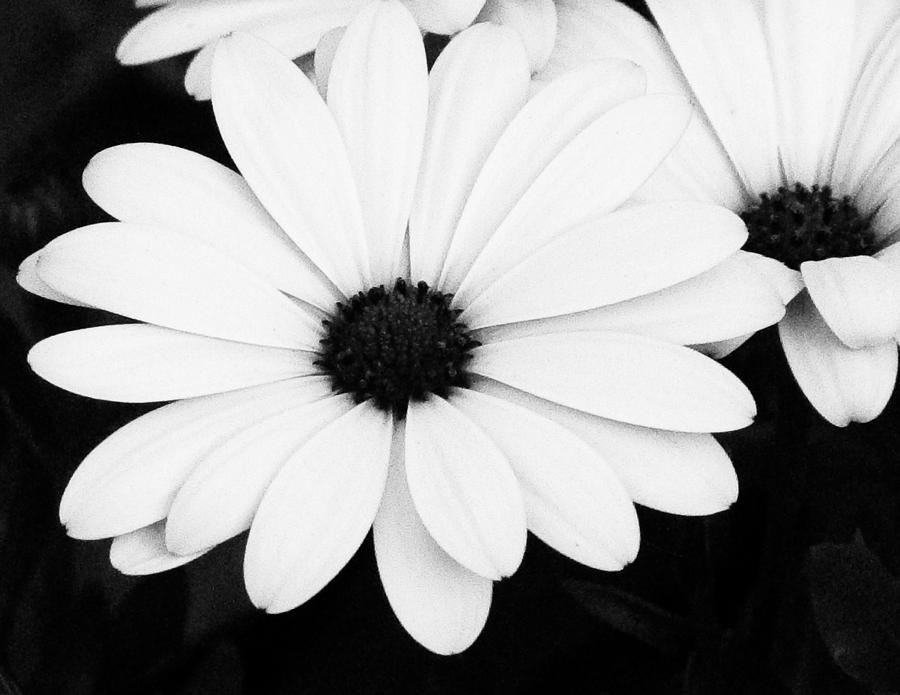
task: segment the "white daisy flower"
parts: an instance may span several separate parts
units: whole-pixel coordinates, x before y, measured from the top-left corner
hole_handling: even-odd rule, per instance
[[[747,237],[741,220],[725,208],[694,202],[621,206],[674,146],[690,118],[690,105],[680,96],[643,96],[643,72],[628,61],[607,61],[563,76],[530,100],[529,60],[515,31],[489,24],[475,25],[451,41],[429,76],[418,26],[399,2],[376,2],[353,19],[336,53],[326,105],[299,68],[257,39],[240,33],[221,41],[212,67],[213,107],[223,138],[242,176],[189,151],[153,144],[117,146],[94,157],[83,176],[87,192],[118,221],[69,231],[23,263],[19,282],[43,296],[111,311],[143,322],[67,332],[36,344],[28,358],[38,375],[82,396],[129,402],[177,401],[134,420],[101,443],[77,469],[61,501],[60,516],[70,536],[82,539],[114,538],[110,560],[122,572],[140,574],[172,569],[249,528],[244,576],[251,601],[270,612],[288,611],[318,593],[354,554],[372,527],[377,564],[389,602],[409,634],[433,651],[453,654],[471,645],[486,621],[494,581],[514,573],[523,555],[527,529],[560,552],[593,568],[616,571],[635,558],[640,540],[634,502],[677,514],[709,514],[733,503],[738,485],[729,458],[709,433],[745,427],[755,414],[751,394],[729,371],[685,344],[729,338],[778,321],[784,308],[765,280],[733,257]]]
[[[292,59],[311,53],[321,41],[319,56],[329,60],[345,25],[371,0],[135,0],[136,6],[156,9],[131,29],[122,40],[117,51],[118,60],[125,65],[143,64],[198,50],[185,75],[185,89],[197,99],[209,99],[210,72],[216,39],[235,31],[246,32],[265,40]],[[555,39],[556,15],[554,0],[403,0],[423,32],[452,35],[478,21],[493,21],[516,29],[525,42],[533,71],[541,68],[547,60]]]
[[[900,325],[900,198],[900,112],[895,101],[900,89],[900,4],[883,0],[647,0],[662,34],[628,8],[612,0],[564,0],[559,3],[558,43],[540,81],[598,58],[625,57],[647,69],[650,92],[676,92],[693,95],[703,111],[669,159],[636,197],[637,201],[691,199],[720,203],[741,214],[751,233],[743,255],[771,278],[789,308],[778,330],[789,365],[804,394],[823,417],[836,426],[870,421],[881,413],[893,391],[897,372],[897,338]],[[717,346],[724,353],[742,341]]]

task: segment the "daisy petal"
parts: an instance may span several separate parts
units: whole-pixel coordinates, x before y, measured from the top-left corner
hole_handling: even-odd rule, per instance
[[[900,234],[900,197],[895,193],[900,187],[900,140],[897,140],[863,179],[855,196],[854,202],[862,215],[872,217],[871,228],[875,235],[877,244],[884,244],[896,240]]]
[[[601,116],[620,104],[643,94],[645,83],[643,71],[632,63],[621,61],[606,61],[587,66],[560,77],[526,103],[503,133],[485,163],[466,203],[444,264],[441,285],[451,291],[458,286],[474,259],[523,195],[546,168],[575,137]]]
[[[674,54],[730,157],[737,165],[749,191],[757,193],[775,189],[782,182],[779,165],[775,95],[766,39],[756,3],[749,0],[724,0],[714,3],[703,0],[648,0],[648,4]]]
[[[248,529],[267,487],[287,460],[315,434],[351,410],[354,402],[348,396],[335,396],[308,403],[302,403],[254,423],[203,457],[178,492],[169,511],[166,527],[166,544],[170,551],[180,554],[193,553],[218,544]]]
[[[556,6],[553,0],[487,0],[478,17],[478,21],[491,22],[514,29],[521,37],[524,42],[529,58],[532,73],[540,70],[546,63],[552,50],[556,36],[557,22]]]
[[[687,124],[691,113],[690,104],[679,97],[656,95],[634,99],[611,110],[574,138],[544,170],[518,202],[487,242],[458,289],[456,302],[466,305],[490,280],[508,270],[569,227],[591,216],[604,214],[617,208],[646,180],[676,143]]]
[[[131,29],[122,40],[117,51],[117,58],[122,64],[131,65],[154,61],[194,50],[237,29],[249,29],[267,24],[284,24],[292,21],[306,27],[310,35],[291,57],[295,57],[313,49],[321,33],[348,20],[352,13],[365,4],[365,0],[256,0],[249,2],[238,0],[194,0],[190,2],[174,2],[146,17]],[[343,16],[335,18],[335,13]]]
[[[43,298],[62,303],[84,307],[89,305],[66,296],[57,291],[41,279],[37,271],[38,260],[41,253],[40,250],[25,258],[20,264],[16,278],[17,283],[24,289]]]
[[[633,426],[597,417],[547,401],[495,381],[484,379],[473,384],[473,389],[515,403],[563,426],[592,446],[615,472],[632,499],[639,504],[665,512],[683,515],[704,515],[726,510],[738,497],[738,480],[727,454],[711,435],[666,431]]]
[[[428,78],[424,48],[419,30],[412,18],[399,2],[380,2],[369,5],[349,24],[334,58],[329,79],[328,102],[346,146],[357,185],[368,238],[372,284],[389,283],[396,275],[422,152],[428,101]]]
[[[301,349],[317,349],[321,325],[318,315],[290,300],[243,266],[210,246],[166,229],[121,223],[102,223],[78,229],[58,237],[41,251],[37,265],[39,277],[55,290],[89,305],[145,322],[198,334],[261,345]]]
[[[526,517],[518,484],[503,453],[482,429],[446,400],[434,395],[424,402],[410,401],[406,429],[406,467],[409,489],[419,515],[431,535],[448,554],[465,567],[488,579],[499,579],[515,572],[521,562],[526,542]]]
[[[869,422],[881,413],[892,393],[897,375],[897,345],[893,341],[855,350],[846,346],[831,331],[807,292],[803,292],[789,305],[786,317],[779,325],[780,338],[791,370],[806,397],[819,413],[832,424],[841,427],[853,422]]]
[[[900,329],[900,273],[888,264],[868,255],[803,262],[800,267],[807,290],[818,311],[833,333],[849,348],[858,348],[875,346],[893,339],[893,335]]]
[[[250,345],[189,334],[143,324],[125,324],[82,329],[54,335],[36,344],[28,354],[28,363],[39,376],[61,388],[87,397],[120,402],[157,402],[223,392],[316,372],[313,353]]]
[[[802,275],[797,271],[787,267],[783,262],[755,253],[743,251],[739,254],[744,262],[755,271],[767,278],[773,288],[779,295],[786,306],[804,287]]]
[[[526,511],[528,528],[546,543],[563,554],[587,566],[608,571],[620,570],[637,556],[639,544],[638,519],[632,502],[616,475],[597,452],[567,429],[509,401],[470,390],[457,389],[451,395],[450,402],[473,421],[481,424],[507,457],[521,487]]]
[[[316,84],[323,99],[327,98],[328,84],[335,55],[345,32],[347,27],[337,27],[324,34],[318,42],[314,57],[314,67],[316,78]]]
[[[866,66],[856,82],[844,123],[835,159],[833,178],[834,187],[839,195],[853,194],[872,167],[879,161],[897,139],[900,123],[894,104],[900,92],[900,20],[896,20],[890,27],[867,61]]]
[[[784,304],[767,281],[747,265],[738,253],[702,274],[661,291],[604,307],[532,321],[494,326],[478,331],[478,340],[483,343],[541,334],[591,330],[608,330],[635,333],[681,345],[691,345],[743,336],[774,324],[784,316]]]
[[[693,99],[690,88],[672,58],[671,53],[656,28],[631,9],[615,0],[567,0],[557,3],[558,21],[557,40],[546,68],[535,77],[539,84],[592,61],[611,58],[631,60],[647,72],[647,93],[678,93]],[[704,114],[697,112],[677,146],[636,195],[637,199],[650,201],[671,200],[697,200],[720,204],[733,210],[742,209],[749,200],[741,180]]]
[[[83,539],[101,538],[125,534],[163,519],[167,514],[178,489],[202,457],[257,420],[301,402],[321,399],[330,392],[327,378],[307,377],[228,393],[181,401],[160,408],[140,417],[116,431],[92,451],[75,471],[62,497],[59,515],[70,536]]]
[[[690,349],[635,335],[608,331],[586,331],[543,335],[487,344],[474,349],[470,371],[491,378],[549,400],[599,416],[642,426],[689,432],[712,432],[738,429],[749,425],[755,413],[755,404],[749,391],[733,374],[712,360]]]
[[[866,13],[852,0],[824,3],[819,0],[770,0],[763,3],[764,22],[777,94],[782,161],[788,181],[825,182],[829,175],[842,118],[858,63],[852,62],[854,43],[846,38],[852,34],[857,15]]]
[[[110,564],[125,575],[147,575],[162,572],[184,565],[202,555],[203,552],[185,555],[177,555],[168,551],[165,544],[164,521],[153,524],[114,538],[110,550]]]
[[[447,35],[454,34],[469,26],[475,19],[485,0],[402,0],[412,14],[423,31],[428,32]]]
[[[209,100],[211,96],[211,73],[216,44],[213,42],[203,47],[191,60],[185,73],[184,83],[186,91],[195,99],[199,101]]]
[[[385,486],[391,441],[392,419],[368,401],[357,406],[317,434],[289,459],[268,488],[252,523],[245,555],[244,572],[247,591],[254,604],[270,613],[284,612],[302,604],[325,586],[349,560],[363,541],[375,517]]]
[[[331,114],[306,76],[289,60],[261,41],[247,35],[235,34],[219,42],[213,65],[212,86],[214,112],[221,134],[235,163],[265,208],[308,257],[348,296],[368,285],[368,262],[363,222],[352,171],[345,148]]]
[[[746,227],[739,217],[724,208],[693,202],[670,202],[632,206],[578,226],[546,244],[506,273],[497,270],[487,271],[481,293],[471,292],[460,319],[472,328],[560,315],[613,304],[652,293],[692,278],[710,269],[737,251],[747,238]],[[567,278],[566,282],[534,283],[537,277]],[[513,255],[514,251],[499,249],[498,257]]]
[[[421,171],[409,225],[411,261],[414,276],[433,286],[437,281],[455,228],[478,174],[503,130],[526,101],[529,81],[527,59],[521,42],[513,31],[486,24],[479,24],[463,32],[451,42],[438,58],[430,74],[430,98],[427,133]]]
[[[402,426],[395,432],[391,464],[384,496],[373,526],[373,539],[379,574],[391,607],[406,631],[421,644],[433,652],[444,655],[456,654],[468,648],[482,631],[488,615],[492,596],[492,581],[469,571],[444,552],[427,531],[415,507],[407,485],[404,462],[405,434]]]
[[[723,359],[739,348],[753,337],[754,333],[749,333],[733,338],[705,343],[695,343],[690,345],[690,347],[714,359],[719,360]],[[782,308],[782,317],[784,312]]]
[[[149,143],[138,143],[111,147],[94,156],[85,170],[83,180],[84,189],[100,207],[119,221],[169,229],[206,243],[247,267],[279,289],[329,311],[341,297],[317,269],[297,248],[266,212],[245,182],[238,174],[207,158],[181,148]]]

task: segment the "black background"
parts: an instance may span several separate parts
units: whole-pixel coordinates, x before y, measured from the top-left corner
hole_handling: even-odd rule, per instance
[[[758,335],[727,364],[747,382],[757,397],[761,413],[754,427],[720,438],[731,453],[741,481],[741,499],[730,511],[707,518],[683,518],[640,509],[643,541],[637,561],[617,575],[591,571],[561,557],[531,537],[521,571],[495,587],[495,600],[485,631],[472,648],[456,657],[435,657],[415,643],[397,623],[380,588],[370,540],[331,584],[308,603],[285,615],[267,616],[255,610],[245,596],[241,574],[243,535],[185,567],[145,579],[121,576],[107,564],[108,543],[68,539],[55,516],[61,491],[80,460],[99,440],[149,407],[106,403],[73,396],[36,378],[24,362],[28,347],[49,334],[117,320],[110,315],[50,303],[19,290],[13,279],[22,258],[70,228],[107,219],[80,190],[80,172],[92,154],[114,144],[147,140],[183,146],[230,164],[207,103],[196,103],[182,92],[184,57],[141,68],[120,68],[112,57],[118,40],[139,15],[126,0],[4,0],[0,14],[0,386],[3,446],[0,452],[0,693],[47,694],[116,693],[666,693],[692,695],[711,693],[900,693],[900,442],[898,398],[875,423],[838,430],[827,425],[804,402],[789,375],[772,330]],[[429,51],[436,55],[443,41],[429,37]]]

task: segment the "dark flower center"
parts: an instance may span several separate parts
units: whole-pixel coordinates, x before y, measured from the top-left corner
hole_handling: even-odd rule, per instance
[[[446,397],[451,386],[468,386],[469,378],[465,368],[472,355],[471,350],[480,344],[472,338],[466,325],[457,319],[461,312],[450,308],[452,295],[434,291],[423,281],[412,287],[404,279],[398,279],[391,290],[378,286],[357,294],[346,303],[338,303],[331,318],[323,321],[326,331],[316,363],[330,376],[335,392],[352,394],[358,403],[372,398],[378,407],[392,412],[401,419],[405,416],[409,399],[424,399],[430,392]]]
[[[814,185],[810,188],[798,183],[793,188],[781,187],[773,194],[762,193],[758,204],[740,214],[749,229],[749,239],[743,249],[776,259],[796,270],[803,262],[858,255],[869,255],[875,251],[875,240],[870,216],[862,216],[849,197],[834,198],[830,187]]]

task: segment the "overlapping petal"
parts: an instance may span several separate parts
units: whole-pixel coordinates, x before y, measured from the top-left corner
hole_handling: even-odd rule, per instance
[[[869,422],[881,413],[892,393],[897,375],[898,357],[897,345],[893,341],[870,347],[855,349],[848,347],[831,331],[819,312],[808,292],[803,292],[789,305],[787,316],[779,325],[779,334],[787,359],[795,378],[809,401],[824,418],[835,426],[845,426],[851,422]]]
[[[423,148],[428,98],[428,81],[425,54],[418,28],[409,13],[399,3],[373,3],[359,13],[347,28],[335,55],[329,77],[328,103],[345,143],[359,194],[369,248],[370,276],[374,284],[387,283],[396,277]]]
[[[404,628],[420,643],[438,654],[455,654],[469,647],[480,633],[486,621],[491,602],[493,582],[465,568],[448,555],[431,536],[417,512],[406,481],[405,456],[405,431],[401,424],[395,431],[391,463],[384,496],[373,526],[373,539],[379,575],[390,604]]]
[[[255,421],[296,404],[321,399],[330,392],[327,380],[314,377],[289,380],[265,386],[254,387],[228,393],[179,401],[150,412],[117,430],[92,451],[73,474],[60,502],[60,519],[71,536],[84,539],[103,538],[125,534],[161,520],[166,516],[177,491],[203,455],[218,446]]]
[[[168,229],[122,223],[100,223],[67,233],[47,245],[38,255],[37,272],[42,280],[58,292],[89,305],[139,320],[182,331],[264,346],[316,350],[321,329],[320,318],[312,309],[297,305],[244,266],[209,245]]]
[[[516,479],[505,456],[482,428],[447,401],[437,396],[432,396],[423,402],[410,402],[406,428],[406,467],[409,489],[419,515],[431,535],[450,556],[466,568],[484,577],[495,580],[511,575],[519,566],[525,549],[526,521],[522,498]]]
[[[733,374],[708,358],[690,349],[632,334],[607,331],[585,331],[571,334],[561,333],[535,336],[487,344],[475,349],[470,371],[563,405],[622,422],[675,431],[712,432],[739,429],[749,425],[755,413],[755,404],[749,391]]]
[[[246,590],[254,604],[270,613],[284,612],[298,606],[314,595],[338,573],[362,543],[375,517],[385,486],[391,442],[392,418],[368,401],[357,406],[315,435],[288,460],[266,491],[251,526],[244,562]]]

